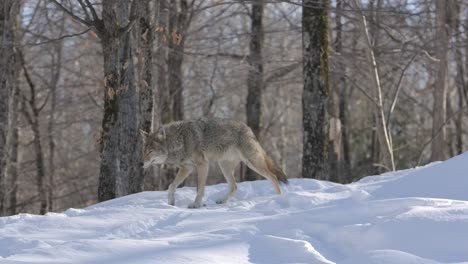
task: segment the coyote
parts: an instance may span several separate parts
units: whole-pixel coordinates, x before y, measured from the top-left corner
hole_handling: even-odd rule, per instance
[[[286,184],[288,180],[285,174],[266,153],[260,145],[252,131],[247,125],[239,121],[227,119],[202,118],[197,120],[181,121],[174,122],[163,126],[151,133],[141,131],[144,141],[144,169],[154,164],[171,164],[179,167],[178,174],[168,188],[168,204],[175,205],[175,191],[178,186],[192,171],[196,166],[198,176],[197,183],[197,194],[194,202],[190,204],[188,208],[199,208],[202,204],[210,160],[217,162],[228,184],[228,191],[224,198],[215,202],[219,204],[224,203],[238,190],[233,172],[241,160],[250,168],[271,181],[277,194],[281,194],[278,180]]]

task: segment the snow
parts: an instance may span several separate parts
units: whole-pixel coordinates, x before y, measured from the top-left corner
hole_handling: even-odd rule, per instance
[[[226,183],[207,187],[204,207],[199,209],[186,209],[187,205],[194,199],[196,189],[186,187],[176,190],[176,206],[168,206],[167,201],[167,192],[145,192],[112,200],[82,209],[70,209],[62,213],[50,213],[44,216],[24,214],[0,218],[0,263],[269,263],[338,263],[403,264],[468,263],[468,152],[444,162],[432,163],[424,167],[367,177],[356,183],[345,185],[308,179],[291,179],[289,186],[282,186],[283,194],[276,196],[270,182],[262,181],[240,183],[236,196],[226,204],[218,205],[214,202],[223,196],[227,188]]]

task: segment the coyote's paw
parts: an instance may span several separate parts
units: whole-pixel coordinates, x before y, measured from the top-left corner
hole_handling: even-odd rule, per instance
[[[174,195],[169,195],[168,200],[168,204],[172,206],[175,206],[175,199]]]
[[[194,203],[190,203],[188,206],[188,208],[192,208],[190,209],[196,208],[200,208],[202,206],[201,202],[192,202]]]
[[[216,200],[216,204],[223,204],[227,202],[227,199],[225,198],[220,199]]]

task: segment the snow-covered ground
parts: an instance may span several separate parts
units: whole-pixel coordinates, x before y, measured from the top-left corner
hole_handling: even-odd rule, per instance
[[[307,179],[292,179],[289,186],[283,186],[284,193],[280,196],[275,195],[270,183],[263,181],[240,183],[237,195],[227,205],[217,205],[214,201],[224,195],[226,184],[208,187],[205,201],[206,206],[200,209],[187,209],[195,194],[194,188],[178,188],[176,207],[167,205],[167,192],[145,192],[102,203],[83,209],[70,209],[62,213],[51,213],[44,216],[25,214],[0,218],[0,263],[237,263],[353,263],[360,264],[375,263],[394,264],[417,263],[468,263],[468,152],[442,163],[433,163],[424,167],[365,178],[355,184],[343,185]]]

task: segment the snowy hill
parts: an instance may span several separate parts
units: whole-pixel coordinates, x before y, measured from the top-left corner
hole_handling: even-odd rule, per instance
[[[276,197],[270,182],[262,181],[240,183],[237,195],[227,205],[216,205],[214,201],[223,196],[227,186],[223,184],[208,187],[205,199],[206,207],[199,209],[185,209],[195,196],[195,188],[178,188],[176,207],[167,205],[167,192],[145,192],[102,203],[83,209],[71,209],[59,214],[53,213],[43,216],[25,214],[0,218],[0,263],[268,263],[382,263],[386,264],[423,263],[468,263],[468,152],[444,162],[435,163],[419,168],[365,178],[355,184],[345,185],[306,179],[292,179],[289,186],[283,186],[284,194]]]

